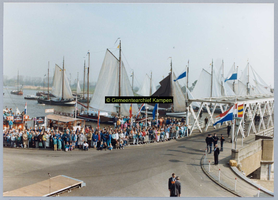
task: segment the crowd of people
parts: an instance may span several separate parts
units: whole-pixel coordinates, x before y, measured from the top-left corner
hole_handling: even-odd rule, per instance
[[[155,120],[148,123],[141,122],[135,123],[131,126],[126,123],[118,123],[119,119],[114,125],[101,128],[94,128],[88,125],[80,130],[77,128],[76,130],[67,128],[65,130],[61,131],[52,127],[43,128],[45,127],[33,128],[24,127],[23,130],[15,129],[11,127],[3,131],[4,142],[4,146],[15,148],[33,148],[52,149],[55,151],[71,151],[75,149],[80,149],[87,150],[90,148],[101,150],[124,149],[124,147],[131,144],[135,145],[153,142],[162,142],[186,136],[187,134],[187,126],[186,126],[183,118],[179,120],[168,118],[165,120],[162,118],[157,121]]]

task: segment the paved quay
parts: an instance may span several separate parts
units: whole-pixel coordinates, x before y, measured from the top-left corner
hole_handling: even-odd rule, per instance
[[[274,181],[268,181],[252,180],[244,176],[243,173],[238,170],[233,170],[229,165],[229,160],[231,160],[231,155],[232,143],[230,142],[230,138],[227,138],[227,129],[217,130],[213,131],[213,129],[209,129],[211,133],[217,133],[218,138],[222,133],[225,138],[224,146],[223,151],[220,151],[219,157],[219,161],[218,165],[214,165],[214,157],[213,150],[211,154],[206,154],[205,151],[201,159],[200,163],[203,171],[212,181],[234,194],[240,197],[259,197],[273,197],[269,193],[273,193],[274,187]],[[255,141],[255,135],[251,133],[248,137],[244,138],[243,142],[242,144],[242,138],[238,138],[237,148],[241,148],[243,143],[243,146]],[[263,192],[263,190],[270,191],[267,193]],[[220,150],[220,143],[218,143],[219,147]],[[219,177],[219,172],[220,174],[220,180]],[[244,177],[247,181],[243,179]]]
[[[234,185],[233,179],[238,176],[225,164],[228,162],[231,150],[231,143],[224,142],[224,151],[220,153],[219,162],[218,166],[211,166],[210,178],[203,171],[200,162],[204,155],[206,146],[205,139],[208,133],[217,133],[219,137],[222,132],[227,142],[226,128],[215,130],[212,128],[207,132],[203,133],[195,132],[190,136],[176,140],[135,146],[131,145],[122,150],[104,151],[97,151],[93,148],[88,151],[76,150],[69,152],[55,152],[51,150],[23,149],[17,149],[3,148],[3,192],[10,191],[48,179],[48,172],[53,176],[64,175],[84,181],[87,186],[80,189],[76,189],[69,193],[63,193],[61,196],[130,197],[169,197],[169,192],[167,186],[168,179],[171,175],[174,172],[181,177],[182,191],[181,197],[236,197],[239,195],[253,197],[257,195],[257,189],[244,181],[238,179],[237,186],[237,194],[225,189],[211,180],[211,177],[217,178],[219,167],[222,171],[221,176],[221,184]],[[207,159],[213,161],[213,154],[208,154]],[[266,195],[261,192],[261,196]],[[245,143],[249,142],[246,138]]]

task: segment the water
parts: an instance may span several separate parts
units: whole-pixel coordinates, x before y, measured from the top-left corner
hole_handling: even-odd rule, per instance
[[[11,109],[15,112],[17,107],[21,113],[25,108],[25,103],[27,103],[27,116],[28,114],[30,119],[35,117],[44,116],[48,115],[50,113],[45,113],[45,109],[54,109],[55,111],[69,113],[73,113],[73,112],[75,108],[74,106],[70,107],[64,106],[60,106],[48,105],[38,104],[37,100],[28,100],[24,99],[25,96],[30,95],[35,95],[37,91],[38,90],[31,90],[25,89],[23,90],[23,94],[22,96],[18,95],[14,95],[10,94],[11,90],[17,89],[15,88],[7,88],[3,87],[3,93],[5,93],[3,97],[3,109],[7,108]],[[86,125],[91,125],[96,128],[97,124],[98,123],[93,122],[86,122]],[[28,126],[30,126],[32,122],[27,122]],[[82,106],[78,105],[78,109],[80,110]],[[108,126],[106,125],[101,125],[101,127],[104,126]]]

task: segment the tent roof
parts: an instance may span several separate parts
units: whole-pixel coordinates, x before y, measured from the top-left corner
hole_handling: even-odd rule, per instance
[[[69,117],[60,115],[52,114],[50,114],[45,117],[48,119],[49,119],[62,122],[69,123],[67,122],[80,121],[86,121],[82,119]]]

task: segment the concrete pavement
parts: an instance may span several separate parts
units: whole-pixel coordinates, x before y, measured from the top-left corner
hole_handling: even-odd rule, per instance
[[[219,130],[215,130],[211,129],[211,131],[217,133],[219,138],[221,133],[225,138],[224,147],[223,151],[220,151],[219,160],[219,164],[214,166],[214,160],[213,151],[211,154],[207,154],[204,152],[200,162],[202,169],[207,176],[213,181],[220,186],[224,188],[231,193],[241,197],[257,197],[259,192],[259,197],[272,197],[267,193],[263,192],[263,190],[268,191],[268,189],[262,188],[264,187],[256,183],[250,179],[245,177],[241,172],[237,170],[233,170],[229,165],[229,160],[231,159],[231,155],[232,143],[230,143],[230,138],[227,138],[226,129]],[[250,135],[243,140],[239,137],[237,147],[239,148],[253,141],[255,141],[255,135]],[[272,184],[272,189],[273,187],[274,181],[268,181],[268,186]],[[258,188],[260,188],[260,193],[258,189]],[[220,143],[219,146],[220,149]],[[220,173],[220,178],[219,176]]]

